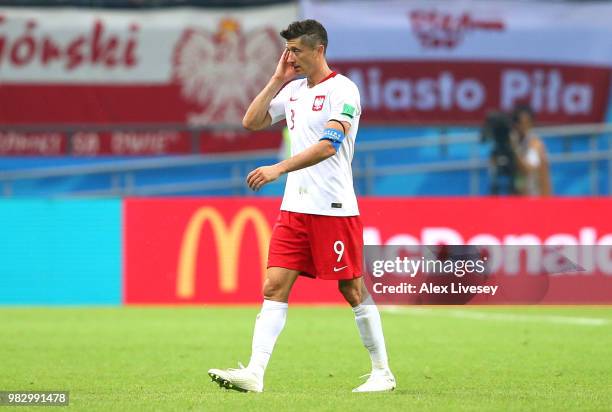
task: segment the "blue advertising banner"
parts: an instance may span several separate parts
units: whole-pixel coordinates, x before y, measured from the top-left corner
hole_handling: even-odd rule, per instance
[[[0,199],[0,304],[21,305],[62,305],[85,304],[118,305],[121,301],[121,203],[120,199],[86,200]]]

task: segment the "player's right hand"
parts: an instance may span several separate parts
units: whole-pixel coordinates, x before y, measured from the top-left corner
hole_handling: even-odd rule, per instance
[[[278,164],[274,164],[276,165],[258,167],[258,168],[250,172],[247,177],[247,183],[250,189],[254,191],[258,191],[262,186],[266,184],[274,181],[278,179],[282,173],[280,168]]]
[[[280,80],[284,83],[288,82],[294,79],[297,75],[296,71],[292,63],[288,62],[289,55],[290,51],[287,49],[285,49],[282,54],[277,65],[275,72],[273,77]]]

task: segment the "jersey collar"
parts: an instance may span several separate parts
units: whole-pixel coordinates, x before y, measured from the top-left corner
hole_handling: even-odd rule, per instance
[[[337,74],[337,72],[333,71],[330,74],[319,82],[316,84],[320,84],[331,78],[335,77]]]
[[[329,75],[324,78],[319,82],[313,86],[311,87],[314,87],[334,77],[338,74],[336,71],[332,71]]]

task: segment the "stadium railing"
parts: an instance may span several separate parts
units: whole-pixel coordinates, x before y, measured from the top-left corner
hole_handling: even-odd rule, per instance
[[[102,188],[59,190],[50,196],[148,196],[193,193],[212,191],[223,194],[245,195],[249,193],[244,182],[246,174],[255,167],[275,161],[279,155],[276,149],[228,154],[193,155],[158,157],[145,159],[115,160],[93,164],[37,168],[0,172],[1,196],[8,197],[18,195],[14,189],[22,181],[40,179],[102,175],[110,176],[109,183]],[[361,195],[390,194],[378,190],[379,180],[387,178],[408,178],[415,175],[455,174],[460,173],[467,174],[468,187],[465,195],[480,195],[486,193],[490,145],[482,144],[479,132],[420,137],[415,137],[359,142],[353,166],[357,189]],[[552,168],[558,165],[579,164],[581,168],[578,174],[588,173],[587,195],[604,195],[612,193],[612,124],[585,124],[579,125],[537,128],[535,132],[543,138],[549,151],[549,160]],[[171,169],[216,165],[224,165],[228,171],[220,178],[200,175],[186,181],[139,183],[136,178],[137,174],[146,171],[159,171],[162,175]],[[458,154],[455,156],[427,156],[428,151]],[[277,195],[282,189],[266,193]],[[120,130],[125,130],[124,126],[116,126]],[[168,126],[164,124],[163,129],[168,131]]]

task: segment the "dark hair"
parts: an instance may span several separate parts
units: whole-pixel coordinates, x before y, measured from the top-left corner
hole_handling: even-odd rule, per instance
[[[516,124],[517,123],[519,122],[521,114],[525,113],[529,115],[532,121],[533,119],[534,121],[534,113],[530,106],[526,104],[521,104],[514,107],[511,117],[512,117],[512,122]]]
[[[280,32],[281,37],[287,40],[301,38],[303,42],[310,47],[314,48],[320,44],[324,45],[324,51],[326,51],[328,43],[327,33],[322,24],[315,20],[307,19],[308,20],[296,21],[292,23],[284,30]]]

